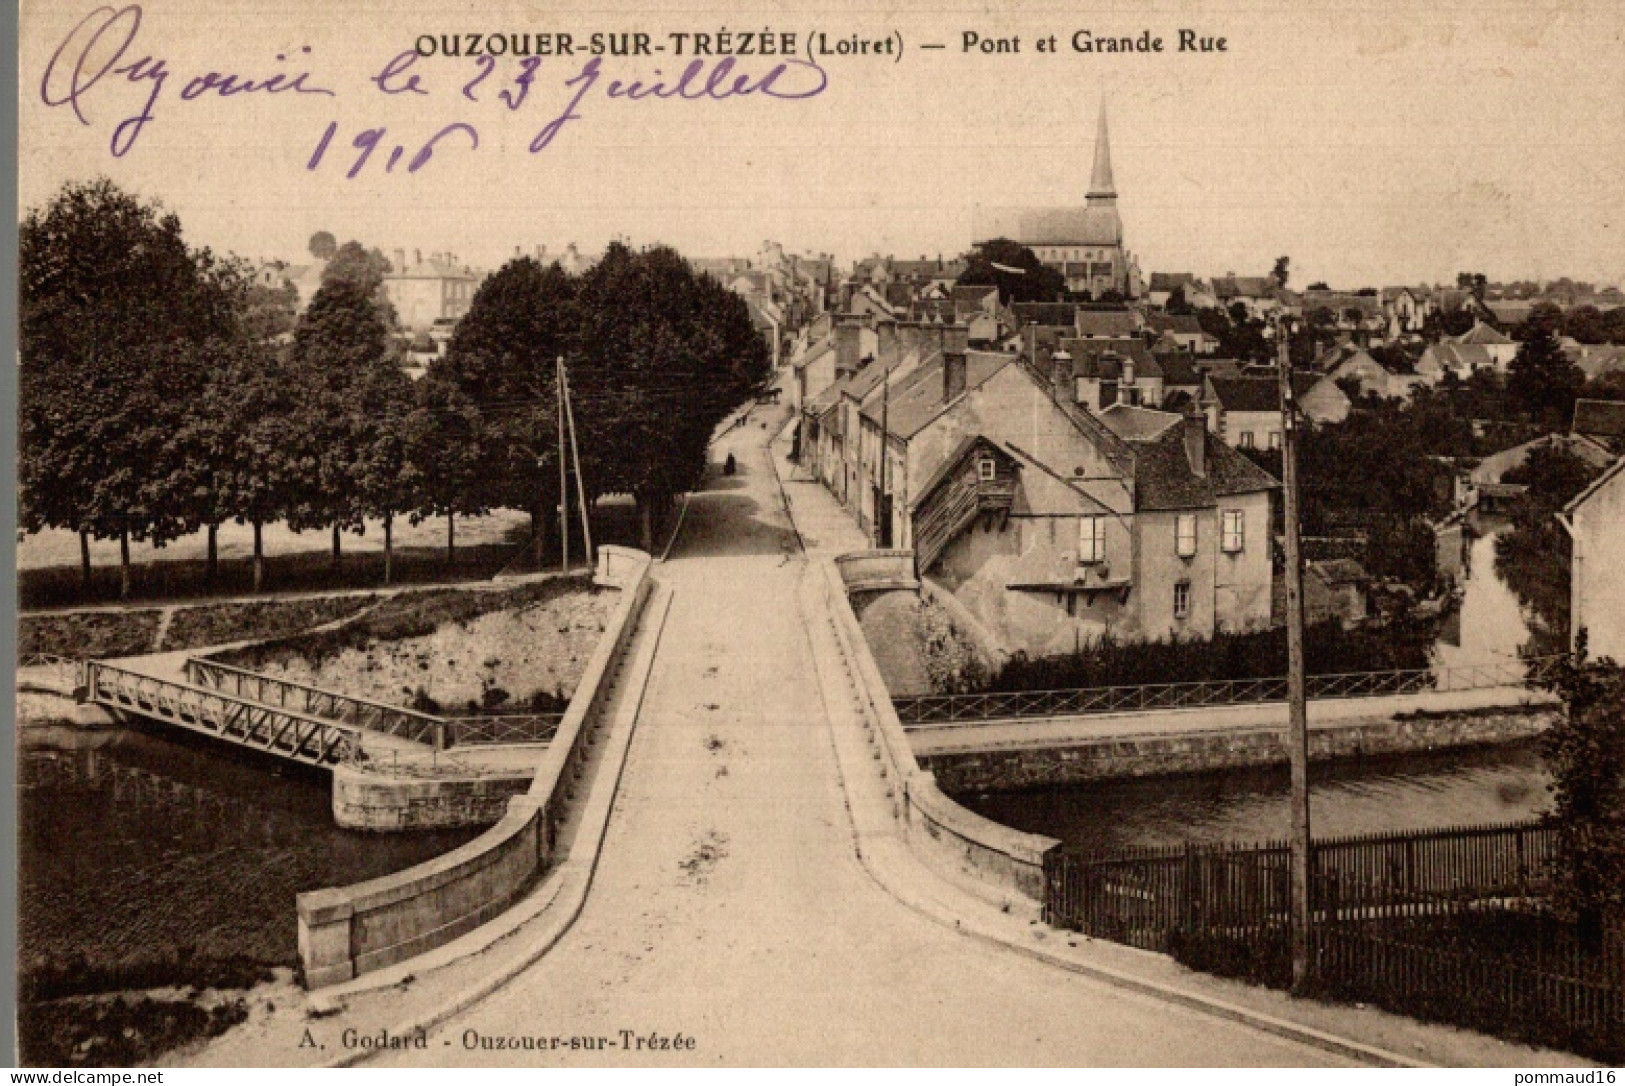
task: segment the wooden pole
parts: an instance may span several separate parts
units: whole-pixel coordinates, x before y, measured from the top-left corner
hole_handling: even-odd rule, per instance
[[[1291,380],[1291,362],[1285,322],[1277,318],[1275,326],[1277,336],[1278,372],[1281,405],[1285,551],[1286,609],[1288,652],[1289,753],[1291,784],[1291,877],[1292,911],[1291,940],[1293,989],[1302,991],[1308,982],[1310,949],[1309,930],[1311,919],[1311,834],[1308,786],[1308,753],[1301,553],[1296,462],[1296,413]]]
[[[579,457],[567,372],[561,356],[559,363],[564,392],[564,403],[569,432],[570,447],[575,471],[576,487],[582,524],[587,563],[590,569],[595,565],[595,555],[592,541],[589,512],[584,489],[584,480]]]
[[[887,499],[887,474],[889,419],[889,380],[882,376],[882,408],[879,447],[879,491],[877,499],[877,541],[880,547],[891,547],[891,512],[890,503]]]
[[[555,383],[558,415],[557,422],[559,477],[560,486],[559,497],[559,515],[561,535],[561,572],[568,572],[569,554],[567,467],[565,452],[565,432],[564,379],[563,357],[558,356],[555,366]]]

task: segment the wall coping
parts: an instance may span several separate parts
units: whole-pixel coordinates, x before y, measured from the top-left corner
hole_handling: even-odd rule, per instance
[[[539,843],[529,862],[526,879],[550,861],[550,820],[556,818],[571,763],[577,757],[591,718],[601,704],[610,665],[626,645],[639,609],[649,593],[651,556],[631,548],[606,546],[599,549],[600,565],[594,579],[621,587],[622,596],[587,664],[556,735],[539,760],[527,794],[510,798],[506,814],[493,826],[465,845],[402,871],[348,886],[324,888],[297,895],[302,958],[308,929],[348,924],[357,915],[379,911],[430,893],[499,862],[514,842],[535,827]],[[518,885],[504,888],[462,917],[443,918],[401,935],[397,946],[416,945],[414,954],[430,950],[461,933],[456,922],[483,909],[504,907],[518,889]],[[339,961],[304,962],[306,975],[349,979],[334,973],[354,972],[357,957],[347,932],[347,956]]]
[[[903,786],[903,802],[928,820],[974,845],[1008,857],[1020,864],[1041,868],[1046,855],[1061,846],[1059,839],[1019,831],[978,815],[957,803],[937,786],[933,773],[921,767],[892,704],[891,699],[846,594],[846,585],[837,568],[840,559],[822,558],[818,563],[843,648],[851,659],[860,695],[874,721],[886,760]],[[998,890],[1016,889],[1005,883],[996,882]]]

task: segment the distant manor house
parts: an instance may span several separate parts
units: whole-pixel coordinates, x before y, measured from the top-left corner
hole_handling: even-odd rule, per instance
[[[1123,298],[1137,298],[1143,293],[1140,272],[1133,255],[1125,248],[1123,227],[1116,204],[1117,194],[1111,161],[1105,105],[1103,101],[1099,113],[1091,177],[1084,207],[994,211],[978,228],[980,241],[1007,238],[1030,248],[1040,261],[1063,274],[1068,290],[1100,299],[1110,291]]]

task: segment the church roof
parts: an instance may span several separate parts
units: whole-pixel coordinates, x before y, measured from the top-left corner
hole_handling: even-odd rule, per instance
[[[1115,198],[1116,194],[1111,163],[1105,102],[1102,100],[1099,111],[1093,165],[1090,184],[1087,196],[1091,201],[1097,198]]]

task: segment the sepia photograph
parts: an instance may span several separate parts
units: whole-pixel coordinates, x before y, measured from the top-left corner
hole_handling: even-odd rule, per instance
[[[15,298],[15,1065],[59,1070],[391,1067],[440,1077],[478,1068],[1498,1068],[1497,1082],[1609,1083],[1625,1054],[1625,8],[1610,0],[1119,0],[1095,6],[998,0],[640,0],[328,0],[20,0],[17,30]]]

